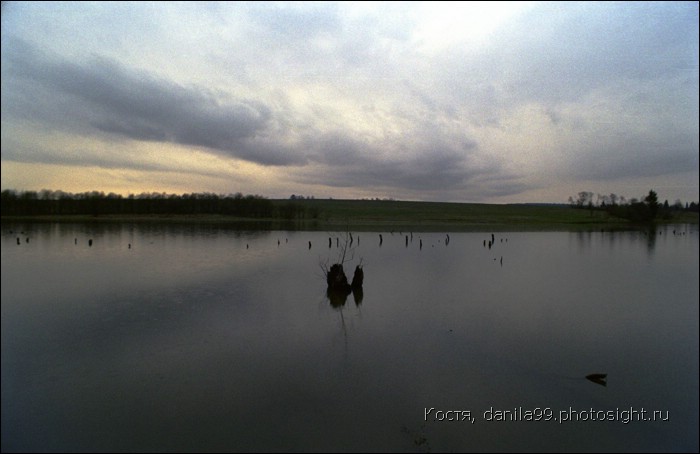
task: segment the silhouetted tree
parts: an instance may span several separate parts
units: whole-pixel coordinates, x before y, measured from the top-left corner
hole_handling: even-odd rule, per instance
[[[657,193],[653,190],[650,190],[648,195],[645,197],[644,201],[649,209],[650,220],[655,219],[659,208]]]

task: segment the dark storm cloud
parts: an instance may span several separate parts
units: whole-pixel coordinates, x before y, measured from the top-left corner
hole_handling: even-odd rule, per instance
[[[49,58],[27,45],[19,44],[8,58],[7,74],[18,80],[16,87],[21,87],[28,96],[14,95],[7,104],[8,113],[22,115],[23,110],[36,113],[45,120],[65,125],[66,116],[79,119],[77,128],[84,128],[87,123],[95,130],[135,140],[167,142],[208,148],[222,154],[266,165],[302,164],[304,157],[288,152],[281,147],[267,146],[265,136],[272,121],[272,111],[261,102],[250,99],[232,99],[196,86],[184,86],[130,69],[104,58],[92,58],[89,63],[77,64]],[[37,99],[32,96],[32,85],[48,94],[45,99]],[[50,103],[58,98],[62,108],[58,111]]]

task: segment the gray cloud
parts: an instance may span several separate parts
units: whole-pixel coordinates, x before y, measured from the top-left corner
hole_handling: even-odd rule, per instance
[[[601,146],[583,153],[577,154],[572,161],[571,174],[578,178],[586,179],[609,180],[621,178],[658,176],[686,172],[690,169],[697,169],[699,165],[698,150],[699,145],[697,136],[686,134],[680,137],[651,139],[632,136],[624,136],[612,138]]]
[[[172,143],[272,167],[270,172],[291,185],[319,185],[331,188],[374,188],[385,193],[435,199],[512,197],[552,181],[587,180],[613,182],[620,178],[652,177],[698,170],[698,8],[696,3],[658,3],[541,3],[511,17],[488,36],[457,36],[422,35],[423,18],[408,4],[365,5],[317,3],[295,4],[237,3],[132,6],[64,7],[66,22],[56,23],[50,4],[16,6],[13,17],[3,16],[2,65],[3,159],[79,164],[83,162],[135,169],[159,167],[155,155],[141,165],[138,155],[108,156],[87,143],[110,143],[109,150],[119,150],[119,140]],[[40,144],[30,145],[31,128],[86,138],[84,151],[64,157]],[[12,126],[22,125],[24,145],[11,137]],[[104,33],[93,30],[94,21],[102,26],[114,21],[114,28]],[[168,160],[168,147],[163,146],[163,161]]]
[[[302,143],[290,145],[284,143],[284,137],[274,137],[272,123],[284,124],[286,129],[293,126],[295,120],[273,111],[264,104],[254,100],[228,100],[227,96],[197,87],[187,87],[154,77],[148,73],[129,69],[105,58],[93,57],[88,64],[76,64],[50,58],[25,43],[19,43],[8,57],[7,74],[17,80],[16,91],[24,93],[40,93],[52,102],[34,98],[9,97],[4,100],[10,114],[28,113],[35,120],[40,117],[48,124],[85,134],[105,133],[137,141],[167,142],[204,147],[221,154],[265,165],[296,165],[314,162],[325,167],[323,175],[309,176],[309,181],[336,187],[367,185],[434,190],[447,187],[462,187],[465,181],[485,170],[477,167],[470,168],[465,155],[478,149],[476,142],[466,137],[457,138],[453,144],[446,142],[446,136],[432,116],[424,119],[412,118],[417,126],[398,143],[391,144],[389,148],[401,150],[398,154],[387,155],[386,145],[361,136],[354,137],[348,132],[325,133],[314,128],[306,130]],[[46,163],[62,159],[67,163],[76,164],[80,159],[33,153],[26,160],[35,161],[42,157]],[[113,167],[119,159],[85,156],[85,162],[91,165],[101,162],[104,167]],[[5,158],[23,159],[19,154],[9,150],[4,153]],[[64,102],[52,107],[50,103],[63,98]],[[134,167],[153,169],[153,163],[144,168],[132,161]],[[434,106],[428,105],[428,111],[434,110]]]
[[[92,58],[87,65],[49,59],[28,45],[18,45],[18,49],[8,56],[8,75],[19,80],[18,85],[24,85],[23,90],[32,93],[32,84],[53,96],[46,99],[12,99],[24,105],[3,105],[10,115],[25,109],[36,114],[37,109],[44,110],[38,116],[58,124],[62,123],[66,115],[81,119],[83,130],[86,123],[97,130],[135,140],[168,142],[193,146],[205,147],[223,154],[266,165],[283,165],[304,163],[304,158],[280,147],[271,147],[262,142],[259,147],[253,146],[259,138],[263,142],[272,117],[272,111],[260,101],[246,99],[232,99],[196,86],[183,86],[151,76],[147,73],[128,69],[112,61],[102,58]],[[71,97],[70,102],[63,103],[58,113],[50,104],[58,96]]]
[[[300,5],[291,5],[283,3],[275,3],[253,3],[246,5],[248,17],[262,28],[261,32],[274,34],[286,41],[292,40],[305,42],[314,37],[327,34],[337,34],[340,30],[342,24],[337,5],[328,3],[311,3]]]
[[[688,74],[696,78],[698,65],[698,7],[689,3],[577,3],[556,2],[541,4],[499,29],[489,41],[477,49],[460,46],[449,47],[432,62],[440,71],[434,73],[433,87],[445,87],[432,94],[453,103],[463,100],[474,122],[482,124],[485,117],[496,124],[505,112],[518,105],[535,102],[551,108],[560,103],[578,102],[593,90],[622,81],[664,81],[679,74]]]
[[[451,137],[435,129],[435,125],[426,123],[391,145],[389,152],[379,144],[351,137],[340,131],[312,136],[306,144],[312,151],[312,161],[318,165],[293,171],[296,181],[339,188],[357,188],[372,189],[380,193],[402,192],[414,198],[439,200],[447,196],[453,199],[469,196],[473,201],[485,194],[492,196],[517,194],[529,186],[522,181],[522,176],[506,172],[498,160],[483,153],[476,142],[466,137]]]

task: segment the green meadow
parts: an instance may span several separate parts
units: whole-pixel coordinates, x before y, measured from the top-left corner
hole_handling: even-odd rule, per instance
[[[307,223],[332,230],[341,230],[348,227],[354,230],[414,230],[418,231],[443,230],[457,231],[502,230],[567,230],[618,229],[638,228],[639,226],[622,219],[611,216],[603,210],[574,209],[567,205],[527,204],[491,204],[358,200],[275,200],[275,205],[294,203],[305,209]],[[656,223],[698,223],[698,213],[679,213],[676,217]],[[317,215],[316,219],[308,219]]]
[[[189,215],[175,214],[129,214],[2,216],[2,221],[75,222],[149,222],[229,224],[248,229],[266,229],[384,231],[471,231],[592,230],[618,230],[647,228],[650,224],[635,224],[598,209],[574,209],[567,205],[545,204],[494,204],[361,200],[307,199],[300,200],[277,199],[270,201],[274,208],[275,217],[255,218],[210,214]],[[698,212],[678,212],[669,219],[657,220],[654,224],[679,223],[698,223]]]

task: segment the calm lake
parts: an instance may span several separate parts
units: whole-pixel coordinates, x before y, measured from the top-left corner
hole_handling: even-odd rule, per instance
[[[337,261],[346,237],[342,232],[244,231],[212,226],[139,224],[2,224],[2,451],[10,451],[604,451],[698,451],[699,234],[697,225],[664,226],[653,232],[495,232],[493,247],[490,233],[356,232],[345,256],[348,278],[361,260],[365,273],[363,291],[331,305],[321,265]],[[587,380],[589,374],[607,374],[606,379]]]

